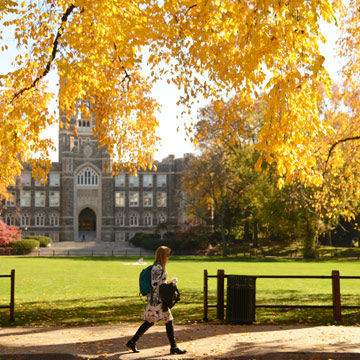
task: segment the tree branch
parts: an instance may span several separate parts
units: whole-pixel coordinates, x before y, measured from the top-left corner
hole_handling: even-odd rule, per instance
[[[197,6],[197,4],[193,4],[192,6],[189,6],[187,10],[185,15],[187,15],[191,9]]]
[[[35,87],[37,83],[49,73],[51,66],[51,65],[55,58],[58,50],[58,44],[64,28],[64,24],[67,22],[68,18],[76,6],[72,4],[67,9],[63,15],[61,19],[61,24],[57,32],[55,39],[53,43],[53,47],[52,51],[51,56],[42,74],[37,77],[33,82],[32,84],[25,88],[24,88],[15,94],[11,102],[12,103],[17,97],[21,95],[26,91],[31,89]]]
[[[120,82],[122,83],[126,80],[131,81],[131,77],[128,73],[125,67],[123,65],[122,67],[124,71],[125,75],[122,81]],[[122,62],[122,58],[121,60],[120,56],[118,56],[118,59],[121,64]],[[115,51],[117,51],[117,46],[118,45],[114,44]]]
[[[331,147],[328,153],[328,156],[325,163],[325,170],[326,172],[327,165],[330,158],[332,152],[335,148],[335,147],[341,143],[348,142],[346,141],[360,140],[360,136],[353,136],[355,137],[350,137],[339,140],[334,143]]]

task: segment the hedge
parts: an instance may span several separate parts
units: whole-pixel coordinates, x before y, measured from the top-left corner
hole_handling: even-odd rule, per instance
[[[21,240],[17,240],[13,241],[8,245],[10,246],[17,251],[22,254],[26,254],[30,253],[34,250],[39,247],[40,243],[40,241],[33,239],[25,239]]]
[[[151,250],[156,250],[160,246],[167,246],[173,250],[183,253],[187,252],[190,253],[205,249],[208,243],[203,238],[199,237],[191,237],[187,236],[179,237],[175,237],[173,233],[166,234],[162,240],[159,235],[155,234],[140,233],[136,233],[134,237],[130,239],[130,243],[137,247],[140,247]]]
[[[45,247],[49,246],[52,242],[52,239],[50,237],[39,235],[29,235],[25,237],[24,236],[23,240],[29,240],[27,239],[38,240],[40,243],[40,247]]]

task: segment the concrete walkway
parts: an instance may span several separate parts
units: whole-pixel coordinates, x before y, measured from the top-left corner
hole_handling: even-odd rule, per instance
[[[100,255],[104,256],[119,255],[125,256],[130,255],[142,256],[149,255],[154,255],[154,251],[151,251],[135,247],[127,242],[115,242],[93,241],[86,242],[53,242],[50,247],[37,249],[30,254],[32,256],[95,256]]]
[[[108,326],[63,328],[54,327],[48,328],[18,327],[0,328],[0,359],[13,360],[43,359],[62,360],[87,359],[127,360],[138,359],[257,359],[295,360],[318,359],[360,359],[360,328],[354,327],[330,326],[305,327],[299,326],[264,326],[199,324],[183,326],[175,326],[175,331],[179,346],[188,350],[185,355],[169,355],[169,347],[163,324],[159,324],[151,328],[138,342],[139,353],[133,353],[128,351],[124,344],[135,332],[139,324],[122,324],[124,325]]]

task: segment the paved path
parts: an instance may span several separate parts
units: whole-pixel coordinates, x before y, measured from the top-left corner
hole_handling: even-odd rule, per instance
[[[99,255],[121,255],[125,256],[130,255],[142,256],[149,255],[154,255],[154,251],[150,251],[142,248],[137,248],[126,242],[115,242],[93,241],[87,242],[54,242],[50,247],[44,248],[40,248],[32,252],[30,255],[35,256],[54,256],[61,255],[59,256],[68,255],[86,256]]]
[[[151,328],[138,342],[138,348],[142,351],[137,354],[128,351],[124,344],[136,330],[138,325],[122,324],[124,325],[64,328],[55,327],[51,328],[16,327],[0,328],[0,359],[13,360],[40,360],[44,359],[59,360],[90,359],[122,360],[145,359],[262,359],[290,360],[323,359],[360,359],[360,327],[326,326],[308,327],[300,326],[264,326],[199,324],[183,326],[175,326],[175,332],[180,346],[188,350],[184,355],[169,355],[169,347],[163,324],[159,324]]]

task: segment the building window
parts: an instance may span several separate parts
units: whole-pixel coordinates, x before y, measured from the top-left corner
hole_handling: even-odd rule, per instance
[[[124,207],[125,205],[125,192],[121,191],[117,191],[116,193],[115,191],[115,206],[118,207]]]
[[[23,186],[31,186],[31,174],[29,173],[23,173],[21,176],[21,182]]]
[[[43,191],[35,191],[35,207],[45,207],[45,192]]]
[[[125,218],[123,213],[117,213],[115,217],[115,225],[122,226],[126,225],[125,224]]]
[[[152,226],[153,220],[152,222],[153,218],[152,213],[145,213],[143,218],[143,222],[144,226]]]
[[[89,167],[87,167],[83,169],[77,174],[77,185],[84,186],[97,186],[99,182],[98,178],[98,174],[91,168]]]
[[[59,186],[60,184],[60,174],[51,174],[50,172],[50,186]]]
[[[164,175],[157,174],[157,187],[163,187],[167,185],[167,177],[168,176]]]
[[[60,192],[56,191],[50,191],[49,196],[49,206],[52,207],[56,207],[60,206]]]
[[[57,213],[51,213],[49,218],[50,226],[59,226],[59,217]]]
[[[118,187],[125,187],[125,174],[118,174],[117,176],[116,174],[115,181],[115,186]]]
[[[139,192],[130,192],[129,195],[129,206],[136,207],[134,206],[139,206]]]
[[[44,221],[44,214],[40,213],[37,213],[35,216],[35,226],[44,226],[45,222]]]
[[[86,121],[85,119],[81,120],[81,119],[78,119],[78,126],[78,127],[85,128],[90,128],[90,121]],[[81,113],[79,109],[78,112],[78,118],[79,118],[79,115],[81,118]]]
[[[138,214],[136,213],[131,213],[129,219],[130,220],[129,223],[130,226],[138,226]]]
[[[158,218],[158,224],[165,223],[167,218],[165,213],[159,213]]]
[[[22,192],[21,193],[20,202],[20,206],[23,207],[30,207],[31,205],[31,192],[29,191],[24,191]]]
[[[146,187],[152,187],[153,185],[153,175],[146,174],[144,175],[143,176],[143,186]]]
[[[15,225],[15,222],[13,214],[10,213],[6,215],[5,218],[5,222],[8,226],[12,226]]]
[[[151,192],[144,192],[143,195],[143,206],[145,207],[149,207],[153,206],[153,193]]]
[[[39,180],[35,180],[35,186],[38,187],[44,187],[45,185],[45,181],[46,180],[42,179],[43,183],[42,184]]]
[[[160,207],[166,207],[167,205],[167,196],[166,192],[158,192],[157,195],[157,206]]]
[[[10,198],[5,201],[5,205],[8,206],[15,206],[16,202],[16,195],[15,191],[11,191],[10,193],[9,191],[10,197]]]
[[[28,213],[24,213],[21,215],[20,222],[20,226],[30,226],[30,218]]]
[[[134,176],[130,175],[129,178],[129,186],[132,187],[138,187],[139,185],[139,178],[138,176]]]
[[[126,237],[125,236],[125,232],[116,232],[115,235],[115,241],[125,241]]]

